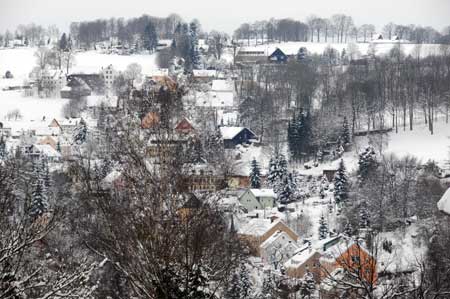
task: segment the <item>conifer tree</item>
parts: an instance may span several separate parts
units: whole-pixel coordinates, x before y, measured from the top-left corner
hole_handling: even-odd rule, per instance
[[[6,142],[3,136],[4,135],[0,136],[0,160],[2,160],[6,158],[7,154],[6,146]]]
[[[311,298],[311,296],[314,292],[316,288],[316,283],[314,279],[314,275],[308,270],[305,274],[303,278],[304,284],[304,288],[302,288],[302,292],[301,292],[304,297],[309,296],[307,297]]]
[[[256,159],[253,159],[251,163],[250,181],[251,185],[252,188],[259,189],[261,186],[261,175],[258,163],[257,163]]]
[[[198,47],[198,28],[196,22],[191,22],[189,26],[190,47],[190,58],[192,66],[192,69],[199,69],[200,65],[200,55]]]
[[[224,299],[243,299],[250,298],[252,288],[252,284],[250,279],[249,272],[247,268],[243,262],[240,267],[237,271],[233,273],[229,283],[227,287],[224,292]]]
[[[68,50],[68,43],[66,35],[66,33],[63,33],[59,41],[58,48],[59,46],[59,51],[64,52]]]
[[[279,201],[282,203],[288,203],[291,199],[294,193],[296,188],[294,180],[292,174],[288,174],[290,175],[285,176],[283,180],[282,188],[278,197]]]
[[[339,204],[343,202],[348,198],[348,194],[349,184],[346,172],[346,169],[343,160],[341,159],[338,169],[335,175],[334,182],[334,195],[336,203]]]
[[[344,228],[344,234],[349,237],[351,237],[353,234],[353,229],[350,222],[347,222]]]
[[[155,26],[152,22],[149,22],[144,29],[144,32],[142,38],[143,47],[147,50],[151,51],[152,53],[156,48],[158,43],[158,39]]]
[[[40,216],[46,212],[48,208],[47,193],[47,189],[46,189],[43,177],[42,166],[35,163],[33,165],[33,188],[31,201],[30,208],[30,217],[36,218]]]
[[[60,154],[61,152],[61,144],[59,140],[58,141],[56,145],[56,149]]]
[[[368,212],[366,203],[364,201],[360,208],[359,215],[359,227],[362,228],[368,228],[370,224],[369,216],[369,212]]]
[[[358,170],[358,176],[360,181],[363,182],[376,170],[378,166],[378,162],[376,154],[374,149],[370,146],[368,146],[365,150],[365,151],[360,154],[359,153]]]
[[[351,142],[351,136],[349,128],[349,126],[348,122],[347,117],[344,117],[342,128],[341,139],[342,143],[344,146],[348,146]]]
[[[73,139],[75,144],[80,145],[84,143],[86,141],[87,137],[87,126],[84,120],[82,118],[76,128],[75,127]]]
[[[322,214],[320,219],[319,222],[319,240],[326,239],[328,236],[328,231],[329,233],[328,226],[328,225],[323,214]]]

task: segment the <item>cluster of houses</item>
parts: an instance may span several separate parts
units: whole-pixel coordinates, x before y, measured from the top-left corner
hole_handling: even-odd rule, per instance
[[[70,159],[73,153],[73,132],[79,125],[83,118],[64,118],[62,119],[53,119],[50,121],[44,119],[40,121],[20,122],[19,123],[6,121],[0,122],[0,137],[7,139],[11,151],[18,149],[21,153],[29,157],[33,160],[37,160],[44,158],[50,163],[56,164],[61,162],[65,159]],[[93,126],[96,124],[89,124]],[[29,129],[23,129],[27,127]]]

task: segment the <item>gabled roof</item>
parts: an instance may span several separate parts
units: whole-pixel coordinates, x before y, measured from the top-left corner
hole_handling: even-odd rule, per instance
[[[256,135],[250,129],[243,127],[220,127],[220,131],[221,135],[224,140],[230,140],[232,139],[242,131],[245,129],[252,133],[255,137]]]
[[[47,157],[61,157],[61,154],[48,144],[35,144],[34,147],[38,152]]]
[[[182,207],[182,208],[195,209],[200,208],[202,204],[202,203],[193,193],[189,193],[184,196],[184,200],[186,200]]]
[[[279,242],[286,241],[286,243],[292,242],[290,243],[294,244],[297,248],[298,247],[295,240],[294,240],[285,232],[280,230],[276,232],[266,240],[259,246],[262,248],[266,248],[272,244],[276,242]]]
[[[297,268],[304,264],[307,261],[317,253],[319,252],[307,246],[304,247],[303,247],[285,263],[285,267],[289,268],[289,267],[293,268]]]
[[[269,56],[269,59],[275,56],[287,56],[280,48],[276,48],[274,52]]]
[[[224,80],[216,79],[218,80],[213,80],[212,83],[211,91],[220,92],[232,92],[233,90],[233,88],[232,81]]]
[[[184,130],[188,129],[190,130],[194,130],[194,128],[190,120],[185,117],[179,121],[175,127],[175,130]]]
[[[450,215],[450,187],[444,194],[437,204],[438,209],[443,212]]]
[[[256,197],[268,197],[275,198],[277,197],[273,189],[249,189],[252,194]]]

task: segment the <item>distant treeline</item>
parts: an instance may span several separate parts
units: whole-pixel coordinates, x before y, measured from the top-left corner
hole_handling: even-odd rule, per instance
[[[450,26],[445,27],[441,32],[429,26],[424,27],[412,24],[410,25],[401,25],[392,23],[388,23],[379,30],[372,24],[363,24],[359,26],[355,24],[352,17],[342,14],[336,14],[328,18],[322,18],[314,16],[308,17],[305,22],[300,21],[287,18],[283,19],[273,19],[241,24],[239,28],[235,30],[234,35],[236,39],[243,39],[248,41],[253,40],[257,42],[262,40],[291,41],[332,42],[345,43],[349,41],[358,41],[365,42],[371,39],[376,33],[380,33],[384,39],[391,39],[395,38],[408,40],[415,43],[450,43]]]
[[[165,18],[154,17],[147,15],[142,15],[141,17],[128,19],[120,18],[100,19],[92,21],[74,22],[70,24],[70,36],[77,42],[77,46],[90,48],[95,43],[113,39],[117,40],[118,43],[124,45],[134,45],[142,36],[146,35],[146,28],[151,24],[155,28],[157,39],[172,39],[176,26],[183,21],[177,14],[172,14]]]

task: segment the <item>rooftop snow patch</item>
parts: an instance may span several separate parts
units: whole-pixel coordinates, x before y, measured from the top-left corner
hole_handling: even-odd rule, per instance
[[[250,193],[251,191],[255,197],[269,197],[276,198],[276,195],[273,189],[250,189]]]
[[[231,82],[227,80],[213,80],[211,90],[214,91],[218,92],[233,91],[233,89],[232,82]]]
[[[248,223],[242,226],[239,231],[239,234],[246,235],[257,236],[262,236],[280,221],[280,220],[273,221],[273,223],[270,219],[266,219],[254,218],[256,219],[251,219]]]
[[[445,213],[450,215],[450,187],[444,194],[437,204],[439,210]]]
[[[220,127],[220,131],[221,135],[224,140],[228,140],[232,139],[241,132],[244,128],[245,127]]]

